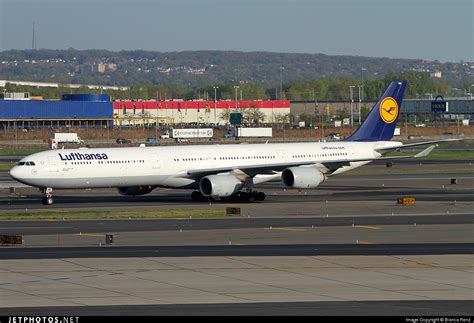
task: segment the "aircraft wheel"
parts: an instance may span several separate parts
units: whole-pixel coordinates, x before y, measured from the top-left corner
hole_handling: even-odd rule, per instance
[[[203,201],[204,199],[204,197],[201,192],[197,191],[193,191],[191,195],[192,200],[195,201]]]
[[[240,201],[248,201],[251,197],[251,195],[249,193],[245,192],[240,192],[239,197]]]
[[[42,202],[45,205],[52,205],[53,203],[54,202],[52,197],[50,196],[46,196],[48,197],[43,197]]]
[[[255,201],[264,201],[266,197],[265,193],[261,192],[257,192],[254,197]]]

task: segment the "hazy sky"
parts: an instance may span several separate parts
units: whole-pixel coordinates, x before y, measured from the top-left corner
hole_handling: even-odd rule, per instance
[[[206,50],[224,50],[320,53],[334,55],[355,55],[376,57],[436,59],[442,61],[473,61],[474,43],[473,37],[474,23],[473,0],[253,0],[45,0],[0,0],[0,50],[32,48],[32,25],[35,20],[37,48],[64,49],[71,47],[78,49],[107,49],[111,50],[136,49],[163,51]]]

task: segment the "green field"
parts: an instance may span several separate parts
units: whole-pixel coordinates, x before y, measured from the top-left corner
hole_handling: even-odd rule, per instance
[[[187,219],[191,218],[196,219],[219,218],[225,217],[225,210],[221,209],[222,210],[178,210],[174,209],[166,210],[153,210],[131,211],[62,211],[60,208],[48,211],[21,212],[17,213],[0,213],[0,220],[66,220],[109,219]]]
[[[9,171],[15,164],[16,163],[12,163],[0,162],[0,171]]]
[[[39,152],[47,150],[47,148],[18,148],[14,149],[0,149],[0,155],[24,155],[24,156]]]

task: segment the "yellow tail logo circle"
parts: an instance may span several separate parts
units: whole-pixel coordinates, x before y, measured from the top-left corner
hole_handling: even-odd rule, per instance
[[[394,98],[390,97],[386,97],[388,98],[383,99],[381,103],[380,104],[380,115],[383,121],[388,124],[393,123],[397,118],[399,112],[398,110],[398,106],[397,102]]]

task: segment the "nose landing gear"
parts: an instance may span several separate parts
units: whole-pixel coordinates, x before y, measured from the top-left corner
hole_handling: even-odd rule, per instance
[[[53,189],[51,188],[46,188],[42,190],[45,195],[42,199],[42,203],[45,205],[52,205],[54,201],[53,200]]]

